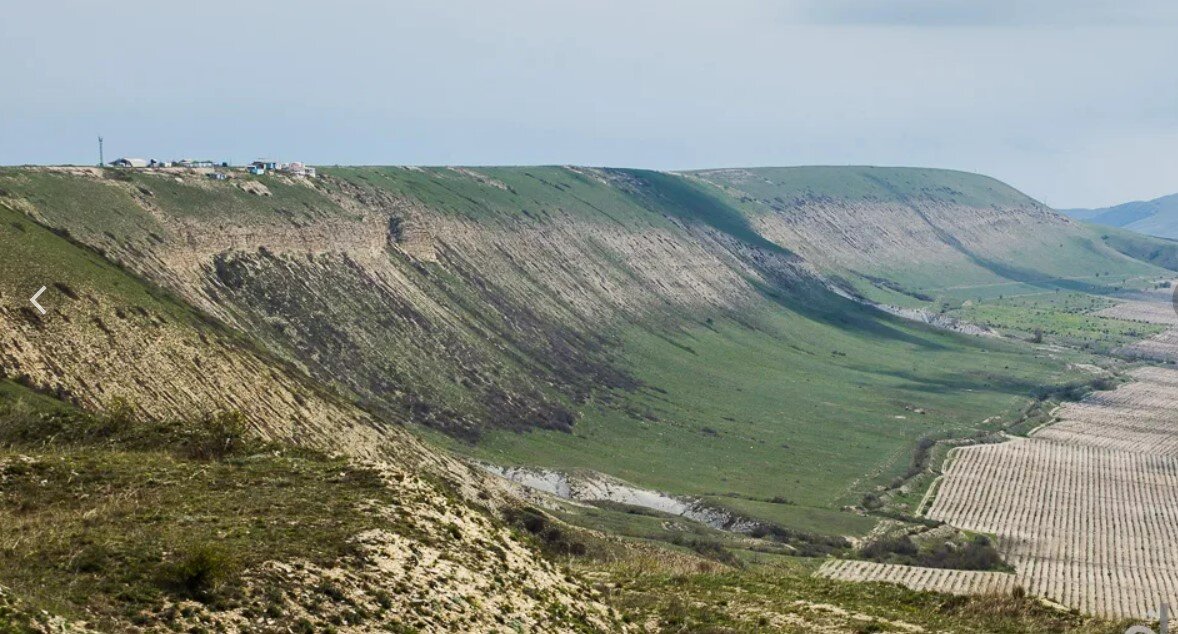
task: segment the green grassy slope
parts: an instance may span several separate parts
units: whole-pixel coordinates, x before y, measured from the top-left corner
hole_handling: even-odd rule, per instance
[[[738,191],[753,200],[768,200],[786,205],[799,199],[828,199],[849,202],[904,202],[914,199],[934,200],[973,206],[1009,206],[1035,204],[1027,195],[998,180],[979,174],[950,170],[926,168],[857,166],[802,166],[797,167],[701,170],[687,173]]]
[[[1099,238],[1102,242],[1111,248],[1129,257],[1153,264],[1171,270],[1178,269],[1178,241],[1170,239],[1152,237],[1126,230],[1107,227],[1090,226],[1089,230],[1092,235]]]
[[[802,167],[700,171],[690,175],[718,187],[740,202],[741,210],[780,241],[800,240],[800,251],[847,281],[855,290],[880,301],[918,306],[912,295],[958,302],[1056,289],[1105,295],[1166,272],[1097,240],[1088,229],[1059,215],[1007,185],[984,176],[951,170],[867,167]],[[818,248],[807,249],[809,239],[819,238]],[[832,234],[843,239],[826,240]]]
[[[939,431],[977,427],[984,418],[1001,415],[1008,424],[1036,386],[1076,379],[1057,359],[1038,358],[1011,344],[971,340],[894,321],[863,329],[849,327],[862,309],[847,303],[822,316],[769,309],[742,322],[721,317],[667,334],[632,328],[626,338],[627,364],[645,387],[615,396],[621,403],[590,403],[572,434],[535,431],[527,434],[495,433],[468,451],[494,462],[599,469],[648,487],[708,497],[714,502],[802,529],[855,533],[864,523],[835,511],[906,470],[917,437]],[[787,498],[791,504],[757,504],[775,497]]]
[[[261,442],[235,413],[188,419],[146,421],[125,406],[88,414],[6,381],[0,381],[0,626],[0,631],[22,634],[67,630],[66,623],[85,623],[85,632],[172,631],[333,631],[344,627],[370,631],[491,631],[495,629],[588,632],[618,631],[612,614],[573,576],[560,573],[519,535],[484,510],[463,505],[452,492],[429,482],[429,473],[400,471],[401,465],[355,461],[281,442]]]
[[[458,451],[504,463],[601,470],[644,486],[705,497],[711,502],[806,531],[860,534],[873,520],[839,510],[907,470],[918,438],[1009,422],[1038,387],[1078,379],[1066,363],[1090,358],[937,331],[841,299],[802,267],[818,246],[831,258],[811,263],[871,297],[915,306],[1060,288],[1099,293],[1164,271],[1113,246],[997,181],[959,172],[866,168],[821,168],[708,171],[684,176],[645,171],[550,167],[455,169],[451,168],[326,168],[326,178],[307,184],[271,176],[245,179],[265,186],[270,195],[254,195],[237,186],[140,172],[111,179],[10,169],[0,174],[0,185],[13,205],[73,235],[256,338],[268,348],[389,419],[406,418],[451,435],[445,442]],[[868,240],[858,253],[841,242],[810,243],[802,237],[837,235],[827,220],[845,221],[849,241]],[[935,252],[935,260],[905,263],[903,253]],[[890,231],[913,217],[921,222],[920,232]]]
[[[179,616],[163,607],[168,600],[195,599],[233,603],[244,570],[274,559],[308,558],[325,564],[347,557],[350,537],[383,524],[374,515],[355,512],[362,502],[394,500],[375,472],[353,469],[345,460],[273,446],[274,454],[241,435],[243,428],[217,429],[213,420],[167,425],[142,424],[126,417],[127,411],[93,418],[9,382],[0,384],[0,473],[5,489],[0,501],[0,533],[36,538],[6,543],[0,562],[0,583],[32,606],[109,631],[121,630],[129,620],[164,623]]]

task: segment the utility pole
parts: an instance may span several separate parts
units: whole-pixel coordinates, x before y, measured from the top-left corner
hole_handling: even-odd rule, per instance
[[[98,139],[99,156],[100,158],[98,166],[102,167],[105,165],[103,153],[103,137],[99,134]]]

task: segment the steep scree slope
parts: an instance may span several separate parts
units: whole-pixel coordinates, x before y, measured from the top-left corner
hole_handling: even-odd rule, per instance
[[[136,174],[125,180],[109,180],[91,172],[13,171],[2,178],[16,205],[47,225],[58,227],[218,318],[259,338],[272,350],[322,380],[360,397],[369,408],[395,417],[407,416],[457,435],[473,437],[484,427],[571,427],[570,407],[598,389],[634,385],[612,360],[605,336],[609,325],[704,311],[735,311],[761,297],[756,284],[778,286],[797,276],[797,261],[779,247],[661,212],[675,202],[645,200],[643,179],[619,172],[539,168],[507,172],[513,185],[466,170],[343,169],[314,184],[267,179],[268,196],[257,196],[239,187],[206,182],[195,176]]]

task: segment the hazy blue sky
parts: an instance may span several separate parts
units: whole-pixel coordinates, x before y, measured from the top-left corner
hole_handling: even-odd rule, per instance
[[[1094,206],[1178,192],[1178,1],[1114,2],[1083,0],[947,0],[649,1],[355,1],[2,2],[0,16],[0,163],[96,163],[96,133],[107,137],[107,156],[198,157],[244,161],[263,155],[323,164],[504,164],[569,163],[674,169],[745,165],[876,164],[952,167],[994,175],[1055,206]]]

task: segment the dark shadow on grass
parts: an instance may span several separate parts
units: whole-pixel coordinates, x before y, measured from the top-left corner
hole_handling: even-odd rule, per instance
[[[684,177],[660,172],[632,169],[611,170],[646,184],[648,189],[640,192],[647,203],[652,203],[657,206],[656,210],[688,223],[701,223],[739,240],[750,246],[759,248],[778,255],[793,256],[789,250],[761,236],[751,225],[741,212],[699,185],[691,182]]]
[[[753,279],[746,280],[759,291],[763,297],[784,309],[810,320],[880,340],[898,341],[929,350],[947,350],[948,346],[930,337],[921,336],[916,333],[941,336],[952,336],[916,322],[908,322],[878,310],[838,296],[816,283],[801,283],[792,289],[773,288]],[[902,322],[912,330],[900,328],[896,325]]]
[[[1072,280],[1055,277],[1045,278],[1037,272],[990,259],[975,253],[954,236],[937,225],[917,206],[912,204],[906,196],[887,181],[872,174],[865,174],[865,178],[873,181],[880,187],[895,195],[896,199],[920,217],[939,239],[959,252],[976,265],[1004,278],[1038,288],[1048,290],[1060,289],[1091,294],[1106,295],[1118,292],[1112,287],[1090,283],[1080,280]],[[1084,244],[1091,251],[1096,253],[1090,241]]]
[[[890,376],[906,381],[909,385],[902,386],[903,389],[932,393],[958,392],[968,390],[984,390],[1020,396],[1032,397],[1044,389],[1044,383],[1015,378],[1008,376],[981,371],[936,375],[938,376],[921,376],[907,370],[885,370],[878,367],[856,365],[847,367],[872,374]]]

